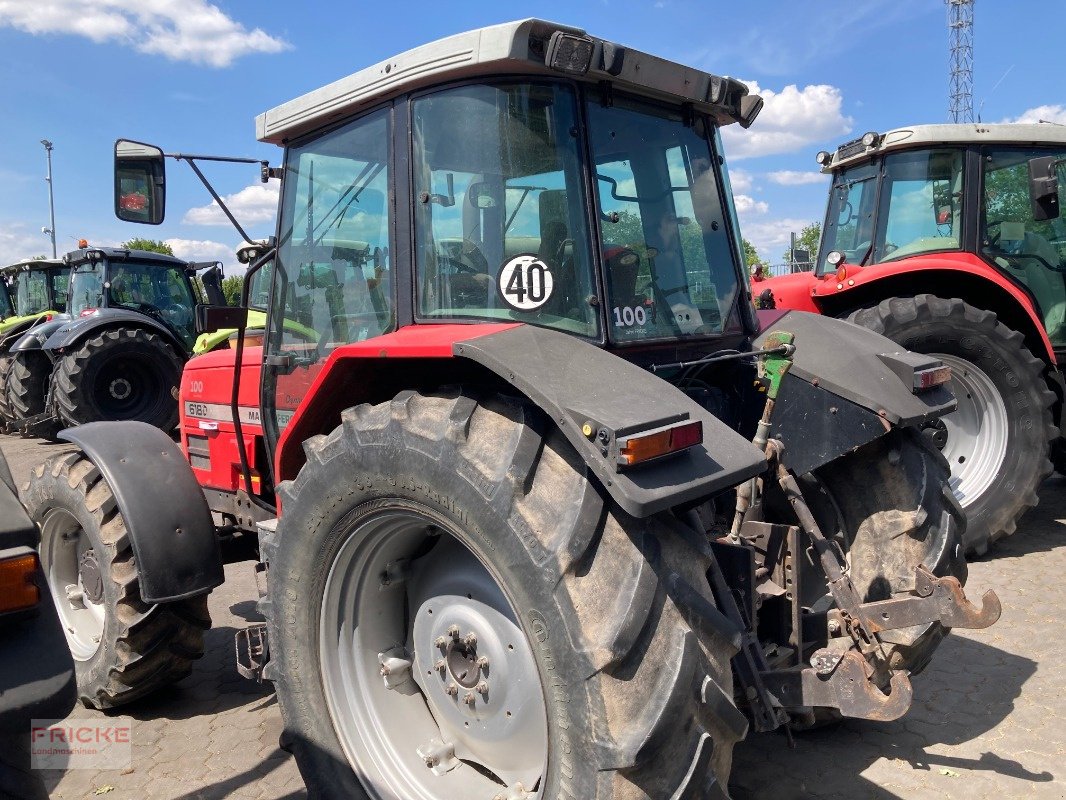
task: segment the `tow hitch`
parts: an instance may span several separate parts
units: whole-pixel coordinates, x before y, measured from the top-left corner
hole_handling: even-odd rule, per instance
[[[844,716],[884,721],[896,720],[907,711],[913,697],[908,672],[890,667],[878,633],[937,622],[947,627],[982,629],[994,624],[1001,615],[1001,603],[993,590],[985,591],[979,608],[967,599],[959,581],[953,576],[937,577],[921,564],[915,570],[915,587],[910,595],[863,603],[848,575],[847,566],[839,550],[824,537],[794,478],[778,460],[777,479],[796,513],[801,527],[815,548],[836,606],[827,616],[829,629],[840,634],[812,654],[809,666],[763,672],[759,675],[765,688],[784,708],[834,707]]]

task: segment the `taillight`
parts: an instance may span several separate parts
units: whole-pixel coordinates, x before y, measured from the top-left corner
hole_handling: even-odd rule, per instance
[[[702,421],[697,421],[632,436],[619,440],[618,467],[628,467],[687,449],[702,443],[703,439]]]
[[[913,388],[914,392],[924,391],[948,383],[951,378],[951,366],[941,365],[941,366],[914,371]]]
[[[96,308],[86,308],[81,311],[79,317],[86,317],[94,315],[100,310]]]
[[[40,603],[40,590],[37,584],[37,575],[39,571],[39,563],[37,553],[30,551],[0,559],[0,613],[4,613],[29,609]]]

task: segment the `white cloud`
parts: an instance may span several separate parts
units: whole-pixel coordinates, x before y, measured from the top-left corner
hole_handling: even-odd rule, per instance
[[[1015,118],[1009,118],[1001,121],[1005,123],[1036,123],[1043,121],[1062,124],[1066,124],[1066,106],[1062,105],[1042,105],[1025,111],[1019,116]]]
[[[740,194],[735,194],[734,197],[735,206],[739,215],[752,214],[758,215],[767,213],[769,209],[768,203],[756,200],[748,195]]]
[[[27,230],[25,224],[8,222],[0,225],[0,266],[5,266],[23,259],[44,255],[51,256],[51,244],[48,236],[39,232]]]
[[[766,177],[773,183],[785,186],[794,186],[823,183],[827,182],[828,177],[819,172],[814,172],[787,170],[768,172]]]
[[[752,220],[741,218],[740,225],[742,235],[755,246],[761,256],[771,264],[780,264],[782,253],[790,246],[790,232],[798,233],[806,226],[810,224],[810,220],[789,218]]]
[[[736,169],[729,169],[729,176],[731,187],[734,192],[746,192],[752,189],[753,182],[752,174],[744,170]]]
[[[726,126],[722,131],[727,156],[732,160],[793,152],[823,141],[850,133],[853,120],[842,112],[843,98],[839,88],[826,84],[809,85],[800,90],[796,85],[789,85],[779,91],[763,89],[756,83],[747,81],[750,91],[763,97],[765,106],[750,130],[743,130],[737,125]]]
[[[239,57],[252,53],[275,53],[291,48],[288,43],[257,28],[250,30],[206,0],[35,0],[0,0],[0,27],[11,27],[34,35],[49,34],[67,34],[83,36],[96,43],[119,42],[144,53],[161,55],[169,59],[216,67],[226,67]]]
[[[244,269],[236,259],[236,246],[210,240],[197,240],[178,238],[171,238],[164,240],[171,248],[175,256],[187,261],[221,261],[227,275]]]
[[[279,181],[265,184],[256,182],[231,195],[223,196],[224,201],[239,223],[246,227],[257,223],[270,222],[274,220],[277,208],[280,186]],[[214,226],[227,226],[231,224],[213,200],[210,204],[193,208],[186,212],[182,221],[187,224]]]

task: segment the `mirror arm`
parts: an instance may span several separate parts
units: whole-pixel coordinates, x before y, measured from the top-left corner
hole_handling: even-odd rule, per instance
[[[186,161],[231,223],[247,244],[257,244],[250,237],[236,219],[220,196],[196,164],[196,159],[243,163],[258,163],[262,165],[266,163],[256,159],[229,157],[215,157],[193,156],[181,154],[168,154],[172,159]]]

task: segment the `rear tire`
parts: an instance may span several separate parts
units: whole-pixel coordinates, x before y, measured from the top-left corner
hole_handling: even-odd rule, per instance
[[[1052,469],[1048,451],[1057,434],[1050,411],[1055,400],[1043,377],[1044,364],[1027,349],[1022,335],[1000,323],[994,313],[973,307],[958,299],[945,299],[922,293],[912,298],[893,298],[882,301],[878,306],[853,312],[848,320],[878,332],[913,351],[941,356],[953,369],[952,387],[960,404],[956,411],[944,418],[943,426],[926,429],[950,460],[953,489],[968,518],[963,544],[967,555],[982,555],[998,540],[1015,532],[1019,516],[1038,502],[1037,488]]]
[[[79,698],[86,707],[106,709],[124,705],[187,676],[204,651],[204,633],[210,626],[206,595],[166,604],[150,605],[141,600],[136,563],[122,517],[111,489],[94,464],[78,451],[53,458],[36,468],[22,494],[28,513],[41,530],[40,559],[74,658]]]
[[[307,462],[296,480],[278,486],[285,509],[276,534],[262,537],[263,555],[269,565],[269,590],[262,609],[269,623],[271,665],[289,743],[312,797],[447,798],[493,797],[507,788],[486,774],[505,774],[493,763],[463,761],[451,772],[436,777],[416,752],[437,728],[426,719],[472,699],[469,723],[506,725],[491,708],[495,676],[509,687],[540,686],[515,713],[521,730],[544,724],[544,765],[534,786],[542,799],[724,798],[734,743],[746,733],[747,721],[734,705],[729,640],[707,631],[696,611],[677,598],[697,596],[714,604],[704,573],[708,563],[676,519],[665,514],[645,520],[632,519],[605,499],[566,440],[529,405],[498,397],[480,402],[466,394],[433,397],[404,391],[391,402],[347,410],[333,433],[306,441]],[[508,680],[511,655],[497,676],[489,666],[486,708],[478,696],[437,697],[452,671],[452,639],[440,637],[449,660],[439,668],[422,664],[421,620],[443,624],[476,606],[484,591],[432,593],[422,606],[412,600],[442,563],[457,582],[464,573],[487,575],[515,622],[514,652],[527,652],[532,680]],[[414,656],[412,698],[385,688],[378,668],[380,652],[402,643]],[[394,590],[370,557],[402,558],[404,551],[383,536],[392,519],[419,543]],[[369,644],[355,633],[386,619],[396,619],[394,635]],[[344,585],[369,587],[360,605],[326,602]],[[387,721],[412,708],[425,715],[400,730]],[[336,670],[334,653],[356,653],[351,671]],[[339,692],[333,679],[346,675],[351,679]],[[433,618],[421,610],[442,600]],[[359,711],[395,707],[395,715]],[[496,638],[480,633],[477,646]],[[350,570],[360,557],[365,569]]]
[[[135,420],[147,423],[169,432],[177,426],[177,394],[183,363],[172,347],[158,335],[140,328],[120,328],[96,332],[61,358],[56,370],[55,400],[60,419],[69,426],[104,420]]]

